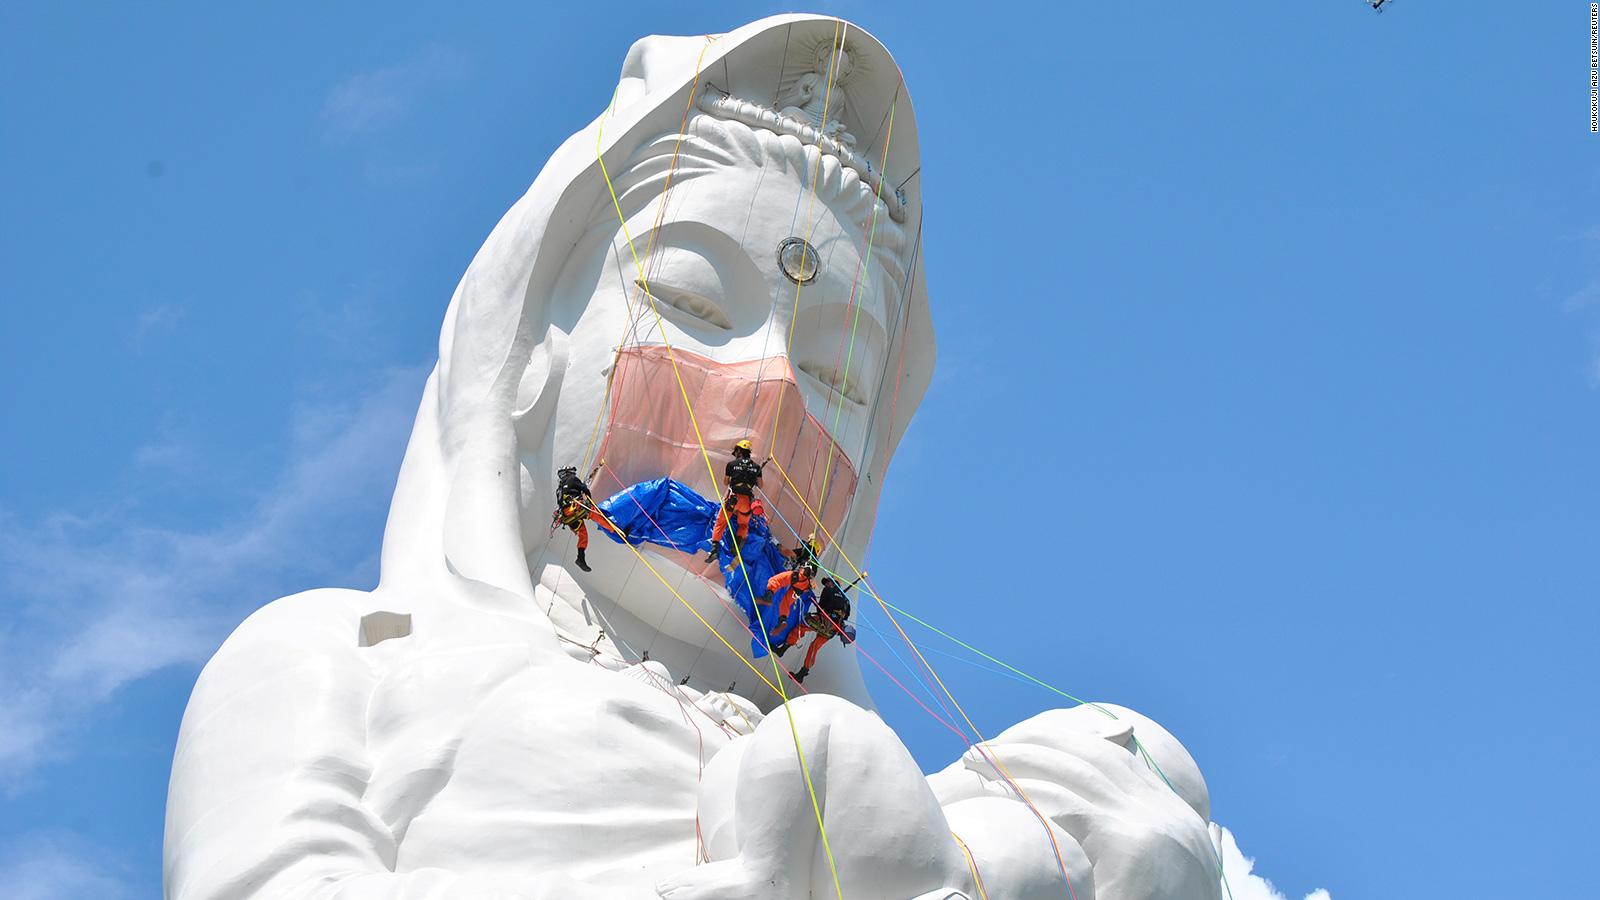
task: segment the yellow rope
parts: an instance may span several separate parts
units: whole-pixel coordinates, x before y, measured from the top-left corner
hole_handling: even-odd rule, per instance
[[[656,320],[658,331],[665,347],[703,459],[714,488],[717,481],[690,398],[678,367],[673,347],[666,335],[665,325],[649,289],[647,276],[634,244],[600,148],[604,124],[604,119],[597,135],[596,156],[632,257],[645,297]],[[843,900],[842,888],[813,783],[792,711],[788,705],[788,697],[782,686],[781,669],[775,656],[769,653],[778,684],[776,688],[784,707],[821,838],[839,900]],[[734,549],[736,558],[751,596],[755,596],[738,542],[734,541]]]
[[[787,706],[788,697],[782,686],[781,670],[774,657],[773,662],[778,684],[770,680],[723,637],[707,619],[655,568],[638,548],[625,540],[623,542],[658,580],[739,660],[747,666],[758,678],[783,699],[797,753],[799,757],[805,781],[830,867],[837,895],[842,899],[842,889],[812,780],[806,765],[804,754],[792,713]],[[600,145],[603,141],[604,120],[603,118],[596,141],[597,159],[624,233],[639,279],[639,288],[656,320],[657,327],[673,368],[681,397],[689,414],[697,443],[713,485],[716,485],[716,476],[691,402],[677,365],[674,350],[666,335],[663,321],[649,288],[646,273],[628,230],[626,220],[600,150]],[[986,740],[934,669],[914,643],[907,638],[907,643],[939,685],[942,692],[951,700],[968,726],[986,749],[990,749]],[[835,52],[831,55],[823,108],[824,122],[831,102],[834,65],[839,55],[837,50],[841,37],[841,24],[844,35],[848,34],[848,24],[836,22],[834,41]],[[837,547],[837,542],[791,479],[780,463],[773,459],[785,481],[832,543]],[[952,836],[960,846],[965,856],[977,887],[983,900],[989,899],[969,848],[959,836],[952,832]],[[806,217],[808,243],[815,227],[812,217],[816,194],[817,175],[814,167]],[[663,191],[662,207],[658,212],[658,224],[665,215],[666,199],[677,163],[679,149],[675,147],[673,159]],[[792,348],[792,343],[803,284],[797,282],[794,307],[796,315],[792,316],[786,343],[786,355]],[[878,594],[871,584],[864,581],[864,586],[904,635],[890,607]],[[599,426],[606,405],[602,403],[583,456],[588,457],[598,435]],[[734,550],[748,590],[754,594],[738,543],[734,541]],[[993,761],[1026,801],[1028,799],[1006,769],[997,756],[992,756]],[[624,298],[628,305],[628,328],[622,333],[625,339],[628,329],[636,328],[634,308],[625,291]],[[692,108],[694,91],[698,84],[701,63],[705,51],[704,47],[696,66],[695,80],[690,90],[689,103]],[[649,243],[644,257],[649,260],[654,254],[654,246],[659,234],[659,229],[653,229]],[[866,574],[861,572],[840,547],[840,555],[856,574],[864,579]],[[620,345],[607,384],[608,392],[615,373],[616,359],[620,359],[621,349]],[[775,447],[779,416],[775,414],[773,434],[769,445]],[[885,171],[890,136],[886,135],[882,171]],[[824,496],[831,464],[832,447],[830,448],[830,462],[824,473]],[[597,508],[593,510],[614,527],[606,515]],[[607,113],[607,118],[614,111],[615,93]],[[872,249],[872,237],[869,233],[868,254],[869,259]],[[892,135],[893,121],[892,109],[888,135]],[[780,391],[779,402],[781,411],[782,395]],[[686,107],[685,120],[690,111]],[[682,138],[681,133],[678,142],[681,147]],[[821,163],[819,154],[817,168]],[[848,374],[848,360],[845,367]],[[875,208],[873,226],[876,219]],[[880,183],[883,177],[880,173]],[[1057,854],[1059,862],[1059,848]]]
[[[973,856],[966,843],[952,830],[950,835],[956,840],[965,856],[974,880],[974,884],[980,895],[980,900],[988,900],[986,889],[978,870]]]
[[[862,586],[878,603],[890,620],[906,639],[907,643],[938,684],[941,690],[949,699],[978,740],[978,744],[985,752],[986,756],[1009,783],[1045,826],[1069,889],[1069,894],[1074,894],[1070,881],[1065,874],[1065,863],[1046,818],[1040,813],[988,743],[987,739],[975,725],[921,652],[904,632],[894,614],[866,578],[866,574],[848,556],[841,545],[821,521],[779,462],[774,458],[773,462],[786,482],[815,520],[830,544],[861,581]]]
[[[667,579],[649,562],[647,557],[632,544],[625,539],[622,543],[627,546],[657,579],[703,624],[742,662],[775,693],[783,692],[723,637]],[[592,512],[601,516],[619,534],[623,533],[597,506],[587,508]]]
[[[846,353],[844,370],[837,390],[838,398],[830,434],[836,433],[846,398],[846,394],[861,306],[858,292],[860,282],[870,264],[874,245],[880,201],[873,204],[865,255],[858,268],[855,285],[851,289],[855,301],[848,349]],[[898,99],[898,90],[895,101],[891,106],[879,170],[879,180],[876,193],[881,195],[887,172],[887,159],[891,144]],[[818,505],[825,508],[832,464],[837,444],[830,440]]]
[[[822,123],[826,127],[834,78],[835,64],[840,57],[844,38],[848,33],[848,23],[836,19],[834,38],[826,79]],[[805,220],[806,226],[806,246],[810,247],[810,240],[813,235],[815,225],[812,216],[822,161],[822,151],[818,148],[816,163],[813,167],[810,180],[810,189]],[[793,311],[785,345],[785,360],[791,355],[795,323],[798,317],[801,294],[804,284],[797,279]],[[780,418],[783,394],[780,389],[775,409],[773,430],[768,446],[770,452],[775,451],[778,425]]]
[[[678,136],[661,196],[661,203],[645,254],[646,261],[652,259],[660,231],[660,225],[665,216],[668,200],[685,135],[685,131],[697,91],[704,55],[716,38],[708,36],[697,59],[694,78],[681,122]],[[611,370],[607,375],[605,396],[608,400],[629,332],[637,327],[633,302],[629,299],[630,291],[624,285],[623,296],[628,314],[626,323],[614,354]],[[599,433],[599,427],[609,402],[602,402],[599,406],[582,459],[585,468],[593,463],[592,452]],[[617,91],[615,90],[605,116],[610,116],[614,110]],[[638,288],[642,293],[645,289],[641,284]],[[597,153],[600,139],[597,135]],[[603,135],[603,122],[600,129]]]

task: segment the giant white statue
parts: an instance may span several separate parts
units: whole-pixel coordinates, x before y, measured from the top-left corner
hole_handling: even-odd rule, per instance
[[[573,566],[573,533],[550,528],[557,466],[606,462],[593,484],[597,497],[664,474],[715,497],[731,444],[748,436],[774,461],[763,487],[774,534],[823,531],[833,568],[864,559],[888,462],[930,379],[935,353],[919,250],[922,212],[916,120],[896,63],[872,36],[834,18],[787,14],[714,37],[647,37],[630,50],[611,107],[562,145],[484,243],[452,297],[392,503],[375,591],[319,589],[271,602],[242,623],[203,670],[183,720],[172,772],[165,837],[165,894],[174,900],[305,898],[1033,898],[1210,900],[1220,893],[1205,783],[1189,753],[1155,722],[1116,706],[1047,711],[977,745],[947,769],[926,778],[872,707],[851,645],[829,644],[803,688],[752,653],[745,619],[698,553],[597,542],[588,573]],[[978,156],[940,177],[1006,180]]]

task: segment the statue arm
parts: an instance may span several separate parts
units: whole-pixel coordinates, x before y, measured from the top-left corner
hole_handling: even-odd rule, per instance
[[[185,713],[175,756],[168,802],[164,866],[168,900],[315,897],[345,900],[543,896],[545,892],[437,869],[395,873],[399,846],[390,824],[363,800],[374,771],[366,740],[366,708],[378,676],[357,646],[358,617],[372,605],[367,595],[351,591],[321,590],[286,598],[264,607],[238,628],[202,672]]]
[[[1221,886],[1207,821],[1208,797],[1191,758],[1159,725],[1121,707],[1082,705],[1039,713],[968,750],[954,765],[926,779],[954,824],[979,858],[1002,837],[1037,834],[1041,823],[1027,819],[1042,817],[1055,824],[1082,848],[1092,848],[1093,881],[1100,895],[1139,900],[1173,897],[1221,900]],[[1136,729],[1164,755],[1173,783],[1157,773],[1132,740]],[[1027,804],[1015,802],[1018,787],[1027,792]],[[1180,787],[1198,807],[1184,799]]]

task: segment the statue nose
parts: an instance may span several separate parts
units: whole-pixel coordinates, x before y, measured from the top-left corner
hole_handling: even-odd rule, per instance
[[[762,356],[769,358],[781,358],[787,363],[790,351],[790,341],[793,329],[793,317],[783,306],[775,306],[773,315],[769,318],[760,336],[763,350]]]

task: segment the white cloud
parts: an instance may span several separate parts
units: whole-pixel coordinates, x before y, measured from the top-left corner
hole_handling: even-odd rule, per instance
[[[368,392],[350,401],[304,405],[295,412],[290,455],[281,473],[263,479],[262,493],[248,512],[205,530],[176,530],[150,525],[114,511],[90,516],[59,512],[29,523],[0,513],[0,783],[14,788],[43,757],[59,754],[58,741],[128,683],[167,667],[200,664],[243,616],[278,594],[348,580],[355,571],[370,580],[381,522],[425,374],[421,368],[389,370]]]
[[[1600,277],[1589,282],[1566,298],[1562,304],[1564,310],[1569,313],[1582,311],[1593,307],[1600,303]]]
[[[1582,316],[1592,323],[1596,311],[1600,309],[1600,277],[1590,281],[1563,301],[1562,308],[1566,313]],[[1587,363],[1587,375],[1592,386],[1600,387],[1600,331],[1591,328],[1589,332],[1590,353]]]
[[[459,52],[435,44],[426,48],[411,58],[398,64],[352,75],[336,84],[325,99],[321,113],[321,120],[326,133],[335,138],[345,139],[391,125],[403,117],[420,94],[429,87],[454,76],[464,68],[464,62]]]
[[[194,446],[169,433],[154,441],[138,448],[134,455],[134,463],[140,469],[178,473],[192,472],[204,463]]]
[[[0,896],[12,900],[78,900],[91,897],[97,900],[119,900],[133,895],[124,881],[106,862],[106,855],[70,835],[34,833],[6,845],[0,852]]]
[[[1232,900],[1287,900],[1286,896],[1275,888],[1270,881],[1254,873],[1255,859],[1246,856],[1241,852],[1233,835],[1228,829],[1212,824],[1213,835],[1221,845],[1223,871],[1227,885],[1223,895],[1227,898],[1231,894]],[[1331,900],[1331,895],[1326,889],[1318,888],[1305,896],[1304,900]]]
[[[165,303],[143,310],[135,321],[130,340],[137,349],[142,349],[146,339],[157,333],[172,330],[185,316],[185,309],[177,304]]]

